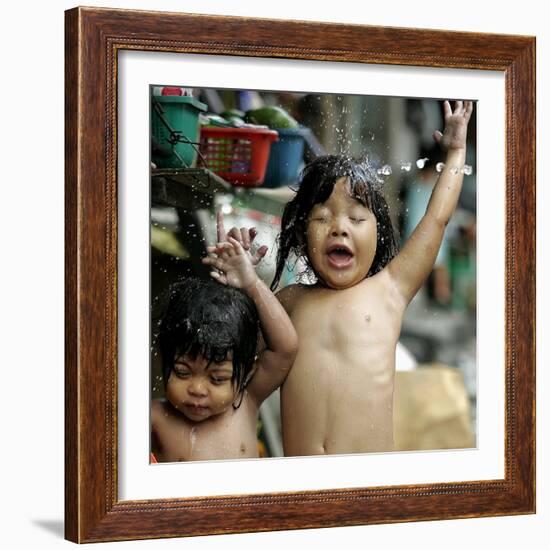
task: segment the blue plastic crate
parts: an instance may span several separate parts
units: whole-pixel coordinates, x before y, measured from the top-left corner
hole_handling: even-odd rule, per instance
[[[294,129],[277,129],[279,136],[279,141],[272,143],[271,150],[263,186],[273,188],[288,185],[297,181],[303,157],[305,141],[303,137],[311,131],[306,127],[299,127]]]

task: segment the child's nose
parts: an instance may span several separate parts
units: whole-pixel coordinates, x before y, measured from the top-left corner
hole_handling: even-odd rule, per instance
[[[205,396],[207,393],[206,385],[203,381],[199,379],[191,380],[191,381],[188,387],[188,389],[189,393],[196,396]]]
[[[348,232],[347,227],[343,219],[339,217],[334,219],[331,230],[331,236],[335,237],[340,236],[348,237]]]

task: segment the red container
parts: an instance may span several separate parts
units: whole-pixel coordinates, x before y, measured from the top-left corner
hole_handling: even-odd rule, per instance
[[[207,168],[235,186],[254,187],[261,185],[264,179],[272,141],[278,140],[278,132],[267,129],[239,128],[213,127],[201,127],[201,138],[200,151],[203,158],[198,162]]]

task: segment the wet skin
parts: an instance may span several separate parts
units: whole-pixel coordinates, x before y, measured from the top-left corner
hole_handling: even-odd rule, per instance
[[[308,256],[318,277],[322,279],[325,286],[334,289],[343,289],[356,285],[364,279],[370,268],[376,251],[377,233],[375,216],[368,208],[350,196],[346,178],[342,178],[336,182],[333,192],[325,203],[315,205],[308,218],[307,231],[307,244]]]
[[[240,458],[253,458],[259,456],[256,434],[259,406],[284,380],[295,358],[297,346],[297,336],[290,320],[278,300],[264,283],[257,278],[250,258],[238,242],[228,242],[223,240],[212,251],[213,257],[204,258],[203,262],[214,266],[221,271],[211,273],[220,283],[234,286],[247,293],[254,303],[260,320],[261,338],[258,344],[256,358],[249,373],[244,391],[238,393],[232,381],[233,365],[229,358],[220,363],[209,363],[202,357],[177,357],[166,387],[166,401],[155,401],[152,405],[152,448],[159,462]],[[243,338],[251,337],[245,334]]]
[[[383,451],[393,450],[393,400],[395,353],[405,307],[402,301],[392,293],[387,275],[382,272],[356,285],[340,291],[319,287],[308,288],[300,285],[285,288],[281,303],[286,303],[291,318],[299,335],[300,345],[295,362],[282,388],[281,400],[285,456]]]
[[[393,391],[395,350],[406,303],[397,294],[388,274],[384,271],[365,280],[376,250],[376,219],[369,209],[350,196],[344,177],[335,184],[333,192],[325,203],[316,205],[308,218],[307,237],[309,259],[322,282],[314,286],[294,285],[287,287],[278,294],[298,333],[300,345],[295,362],[282,388],[281,398],[285,456],[393,450]]]
[[[177,359],[166,387],[166,400],[155,400],[152,404],[152,450],[159,462],[172,462],[183,461],[258,457],[256,430],[258,407],[245,389],[240,407],[234,408],[240,402],[240,395],[236,395],[231,378],[233,367],[231,361],[219,363],[209,363],[201,357],[195,359],[185,356]]]
[[[435,131],[434,138],[446,153],[444,167],[433,191],[425,214],[399,253],[376,275],[366,278],[374,256],[376,237],[374,220],[367,215],[359,221],[360,207],[354,204],[343,179],[338,180],[328,200],[311,210],[306,234],[308,256],[320,280],[315,286],[292,285],[279,292],[278,296],[294,324],[299,338],[298,354],[281,392],[282,417],[285,455],[300,455],[384,451],[393,449],[393,396],[396,346],[400,332],[404,310],[432,270],[446,226],[456,206],[462,185],[466,148],[467,127],[473,110],[472,101],[456,101],[453,110],[446,100],[443,104],[445,124],[444,132]],[[334,250],[334,242],[341,250]]]

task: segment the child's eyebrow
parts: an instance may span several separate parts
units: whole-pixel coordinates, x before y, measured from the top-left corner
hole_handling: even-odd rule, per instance
[[[369,207],[361,202],[359,201],[357,201],[352,204],[350,204],[350,208],[353,210],[354,209],[365,209],[370,211]]]
[[[318,203],[314,205],[311,210],[310,213],[314,211],[315,210],[329,210],[329,207],[321,203]]]
[[[365,209],[372,212],[372,211],[368,204],[363,202],[358,198],[356,198],[352,197],[353,201],[354,202],[349,204],[352,208],[356,208],[354,207]]]

